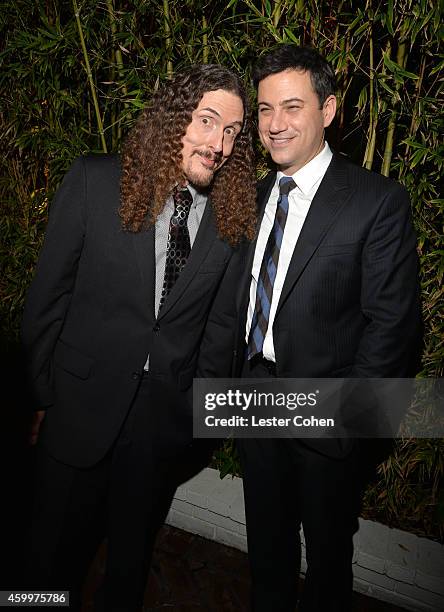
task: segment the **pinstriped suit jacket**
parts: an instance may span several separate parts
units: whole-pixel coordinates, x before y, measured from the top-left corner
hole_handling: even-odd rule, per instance
[[[416,240],[412,225],[408,194],[398,183],[355,165],[335,153],[313,200],[293,254],[278,305],[273,332],[278,377],[360,377],[405,377],[414,375],[420,346],[421,326]],[[234,368],[234,375],[239,376],[245,356],[245,326],[251,270],[255,246],[253,242],[246,256],[245,273],[238,299],[238,321]],[[273,171],[258,186],[259,220],[275,180]]]
[[[211,373],[228,376],[230,370],[232,338],[227,332],[209,340],[205,332],[209,313],[222,281],[229,273],[233,250],[217,236],[211,203],[208,202],[187,263],[156,319],[154,310],[155,259],[154,254],[154,228],[137,233],[123,232],[118,212],[120,197],[120,159],[110,155],[81,158],[75,162],[65,177],[52,205],[44,243],[33,281],[29,289],[23,318],[22,337],[29,363],[30,376],[36,408],[47,407],[43,436],[50,453],[62,462],[80,467],[94,464],[103,457],[115,439],[136,392],[147,355],[150,354],[150,372],[159,400],[151,409],[159,413],[159,424],[167,402],[172,405],[171,412],[177,414],[175,422],[163,425],[170,428],[171,440],[174,436],[189,444],[192,433],[191,407],[188,400],[191,386],[198,367],[206,368],[206,353],[217,343],[216,354],[211,357]],[[221,303],[219,321],[225,321]]]

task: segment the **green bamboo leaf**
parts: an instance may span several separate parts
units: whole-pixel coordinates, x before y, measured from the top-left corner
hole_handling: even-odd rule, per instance
[[[392,37],[393,35],[394,37],[393,20],[393,0],[388,0],[387,6],[386,21],[386,25],[388,30]]]
[[[393,99],[399,97],[396,91],[390,87],[387,83],[385,78],[378,78],[378,85],[379,85],[390,94]]]
[[[284,31],[285,33],[290,40],[299,45],[300,43],[300,39],[295,36],[290,28],[286,27],[285,26]]]
[[[383,60],[384,64],[389,71],[391,72],[395,72],[399,67],[397,63],[391,59],[386,51],[383,51]]]
[[[409,147],[416,148],[422,148],[424,145],[418,142],[413,138],[407,138],[403,140],[400,142],[409,146]]]
[[[357,15],[353,21],[348,25],[347,30],[349,32],[351,32],[358,23],[361,23],[363,16],[363,14],[361,10],[359,9],[357,13]]]
[[[437,11],[436,9],[433,16],[433,32],[438,34],[441,30],[442,26],[442,9],[437,7]]]
[[[398,70],[399,75],[409,78],[413,80],[417,80],[419,77],[419,76],[409,71],[408,71],[401,67],[399,67],[399,72]]]
[[[424,149],[417,149],[417,150],[413,155],[410,161],[410,168],[412,169],[417,166],[420,162],[422,162],[426,154],[426,150],[425,152]]]
[[[441,72],[441,71],[444,67],[444,59],[443,59],[431,70],[429,74],[432,75],[438,73],[436,72]]]
[[[415,80],[419,78],[417,75],[406,70],[394,61],[388,56],[387,52],[383,51],[383,58],[384,64],[388,70],[396,76],[400,77],[403,76]]]
[[[417,35],[421,32],[424,31],[427,25],[432,18],[434,14],[430,11],[425,14],[421,12],[418,16],[418,18],[414,20],[412,30],[410,34],[410,45],[413,46],[416,40]],[[422,14],[424,16],[422,20],[421,18]]]
[[[355,36],[358,36],[363,32],[369,29],[371,24],[370,23],[368,20],[367,22],[363,23],[354,33]]]
[[[365,86],[360,92],[356,106],[358,109],[362,109],[367,104],[368,96],[367,86]]]

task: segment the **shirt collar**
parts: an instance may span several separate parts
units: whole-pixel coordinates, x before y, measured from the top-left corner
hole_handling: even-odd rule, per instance
[[[314,158],[292,175],[292,177],[298,187],[304,195],[308,195],[318,181],[322,179],[332,159],[332,152],[327,142],[325,144],[321,152],[317,154]],[[278,170],[276,179],[277,185],[281,177],[285,176],[283,172],[279,171]]]
[[[192,200],[191,208],[201,207],[205,206],[208,198],[207,193],[202,192],[197,190],[194,186],[189,183],[185,186],[188,189],[192,196],[193,202]],[[168,207],[174,210],[174,205],[172,196],[171,195],[167,202]]]
[[[193,199],[192,207],[196,207],[205,205],[207,200],[207,194],[199,191],[193,186],[190,184],[188,184],[187,187],[191,194]]]

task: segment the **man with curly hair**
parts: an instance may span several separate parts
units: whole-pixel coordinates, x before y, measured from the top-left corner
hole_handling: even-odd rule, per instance
[[[67,173],[52,205],[44,244],[27,298],[22,331],[37,411],[33,436],[38,437],[36,490],[30,558],[30,587],[71,590],[71,609],[80,610],[80,591],[88,566],[104,534],[108,539],[104,587],[106,612],[140,610],[155,537],[168,509],[183,468],[193,450],[192,437],[191,387],[194,375],[227,376],[230,370],[232,322],[230,300],[237,264],[236,247],[254,232],[255,208],[251,142],[246,94],[239,78],[223,66],[195,66],[158,90],[130,133],[120,157],[113,155],[89,156],[78,159]]]

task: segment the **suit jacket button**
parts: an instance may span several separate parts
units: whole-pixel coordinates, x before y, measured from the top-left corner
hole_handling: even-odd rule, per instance
[[[157,323],[156,323],[153,328],[154,333],[155,332],[158,332],[160,329],[160,325]]]
[[[132,375],[132,379],[134,380],[138,380],[140,376],[139,372],[133,372]]]

